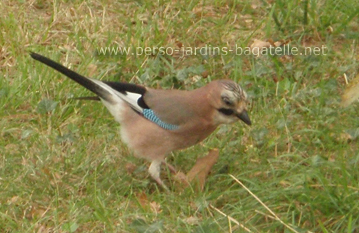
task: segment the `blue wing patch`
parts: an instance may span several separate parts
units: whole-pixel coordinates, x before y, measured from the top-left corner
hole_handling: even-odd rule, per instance
[[[152,109],[143,109],[143,116],[147,119],[153,122],[159,126],[167,130],[174,130],[180,128],[176,125],[170,124],[164,122],[156,116]]]

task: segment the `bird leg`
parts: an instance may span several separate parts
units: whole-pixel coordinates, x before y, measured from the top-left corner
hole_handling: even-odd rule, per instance
[[[167,191],[169,191],[169,189],[167,187],[160,178],[160,167],[163,161],[161,160],[154,160],[150,165],[150,166],[148,170],[151,177],[161,186]]]

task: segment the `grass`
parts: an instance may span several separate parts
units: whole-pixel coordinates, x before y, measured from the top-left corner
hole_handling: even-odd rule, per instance
[[[351,80],[358,74],[358,3],[354,0],[332,1],[216,1],[154,2],[145,0],[130,2],[101,0],[85,1],[1,1],[0,67],[0,226],[1,232],[281,232],[359,232],[359,199],[358,103],[344,109],[340,107],[340,96],[346,86],[344,74]],[[252,100],[250,114],[253,124],[250,128],[241,123],[221,127],[201,144],[169,156],[168,160],[180,170],[187,172],[194,164],[197,158],[206,154],[210,148],[219,148],[221,156],[208,179],[203,191],[179,190],[173,179],[165,179],[175,191],[169,194],[162,191],[147,177],[147,163],[133,157],[118,135],[119,126],[100,103],[74,100],[70,97],[90,95],[85,89],[30,58],[29,51],[40,53],[64,64],[82,74],[101,79],[133,82],[152,87],[188,89],[196,88],[214,79],[229,78],[237,81],[246,89]],[[328,54],[319,56],[238,56],[232,53],[226,55],[168,56],[100,55],[99,48],[108,46],[157,47],[162,46],[176,48],[181,44],[188,47],[215,46],[249,46],[254,39],[284,40],[303,51],[304,47],[326,46]],[[229,174],[237,178],[272,211],[284,222],[279,221],[252,195],[232,178]]]

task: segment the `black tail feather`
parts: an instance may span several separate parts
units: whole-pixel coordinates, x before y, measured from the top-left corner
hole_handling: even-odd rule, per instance
[[[97,95],[102,99],[103,99],[109,102],[112,102],[111,95],[108,91],[94,82],[90,79],[83,76],[73,71],[54,61],[48,58],[36,53],[31,52],[30,54],[32,58],[43,63],[65,75],[76,82],[83,86]]]

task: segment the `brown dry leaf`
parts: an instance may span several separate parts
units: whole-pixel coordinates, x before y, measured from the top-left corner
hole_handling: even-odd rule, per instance
[[[276,47],[282,46],[280,45],[286,44],[281,41],[277,41],[272,44]]]
[[[37,219],[41,218],[46,214],[49,209],[47,208],[42,207],[36,204],[34,204],[26,214],[25,216],[26,218],[31,220],[32,219]]]
[[[219,152],[218,149],[212,149],[205,157],[199,158],[197,159],[196,163],[192,168],[187,174],[187,178],[188,182],[191,182],[196,181],[198,186],[201,190],[203,190],[206,179],[210,171],[213,166],[217,161],[219,156]]]
[[[269,42],[271,46],[275,46],[274,43],[275,43],[273,39],[268,39],[267,42]]]
[[[354,101],[359,99],[359,75],[357,75],[350,83],[345,90],[342,96],[341,106],[344,107],[346,107],[353,103]]]
[[[337,140],[342,143],[345,143],[351,140],[352,140],[352,136],[350,134],[343,132],[344,133],[340,133],[338,136]]]
[[[126,170],[128,174],[134,174],[132,173],[136,170],[137,166],[135,164],[131,163],[127,163],[125,166]]]
[[[146,209],[146,206],[147,208],[149,202],[147,196],[145,192],[140,192],[142,193],[137,193],[136,196],[138,201],[142,208]]]
[[[143,209],[150,210],[154,213],[157,214],[161,212],[161,205],[154,201],[150,202],[145,192],[141,192],[141,193],[136,194],[137,199]]]
[[[10,200],[9,199],[7,203],[8,205],[12,204],[16,204],[19,200],[20,199],[19,196],[13,196]]]
[[[201,75],[203,78],[207,78],[209,74],[210,73],[206,70],[202,72]]]
[[[256,9],[259,7],[257,4],[253,4],[252,2],[251,7],[251,8],[255,10]]]
[[[200,221],[201,220],[197,217],[191,216],[187,218],[186,217],[185,221],[187,224],[192,225],[198,224]]]
[[[266,48],[275,47],[273,48],[278,47],[288,44],[291,41],[289,40],[283,40],[275,41],[271,39],[266,40],[268,41],[257,40],[259,39],[254,39],[254,41],[250,46],[251,50],[253,54],[258,56],[262,54],[260,53]]]
[[[265,48],[269,48],[271,45],[271,43],[267,41],[265,41],[254,39],[254,41],[250,46],[252,53],[259,55],[261,51]]]
[[[182,48],[183,47],[183,43],[179,41],[175,41],[175,43],[178,48]]]
[[[283,180],[279,182],[280,185],[285,188],[288,187],[292,186],[291,185],[291,183],[287,181]]]
[[[154,202],[150,202],[149,205],[153,213],[157,214],[161,212],[161,205],[159,203],[152,201]]]

